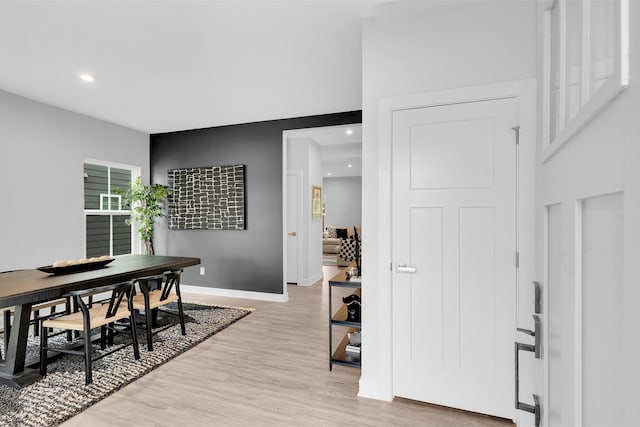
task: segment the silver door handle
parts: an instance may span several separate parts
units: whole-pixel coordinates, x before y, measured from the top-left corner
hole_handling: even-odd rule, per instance
[[[515,409],[520,410],[534,414],[535,423],[533,424],[537,427],[540,427],[541,412],[541,408],[539,396],[535,394],[532,395],[534,401],[533,405],[521,402],[519,399],[519,351],[525,351],[536,352],[536,349],[534,345],[526,344],[515,341]]]
[[[407,267],[406,264],[402,264],[397,266],[397,270],[398,272],[411,273],[416,273],[416,268],[414,267]]]

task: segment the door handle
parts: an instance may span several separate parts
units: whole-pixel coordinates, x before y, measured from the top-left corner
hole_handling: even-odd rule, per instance
[[[541,346],[541,323],[539,314],[534,314],[534,331],[521,328],[517,328],[517,331],[534,337],[536,341],[534,345],[517,342],[514,343],[515,347],[515,408],[524,411],[534,414],[536,427],[540,426],[541,411],[539,395],[534,394],[532,396],[534,400],[534,405],[521,402],[519,396],[519,351],[526,351],[534,353],[535,358],[539,359],[542,357]]]
[[[535,359],[541,359],[542,357],[541,329],[541,322],[540,317],[537,313],[533,315],[534,323],[534,331],[528,330],[529,329],[517,328],[517,332],[522,332],[535,338],[535,342],[533,346],[533,350],[529,350],[535,353]]]
[[[536,281],[533,281],[534,289],[534,313],[538,314],[542,313],[541,309],[542,299],[542,292],[540,283]]]
[[[297,236],[297,234],[294,230],[293,232],[289,232],[288,234],[289,236],[293,236],[293,237]]]
[[[409,273],[416,273],[416,268],[414,267],[407,267],[406,264],[402,264],[397,266],[397,270],[398,272]]]
[[[534,345],[526,344],[515,341],[515,409],[520,410],[534,414],[534,425],[538,427],[540,426],[541,412],[540,400],[538,395],[534,394],[532,396],[534,401],[533,405],[521,402],[519,396],[519,351],[525,351],[536,352],[536,349]]]

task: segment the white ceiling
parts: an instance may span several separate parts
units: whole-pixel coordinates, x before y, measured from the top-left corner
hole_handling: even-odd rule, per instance
[[[323,1],[315,0],[147,1],[55,1],[1,0],[0,5],[0,89],[56,106],[149,133],[155,133],[275,119],[357,110],[361,109],[361,19],[371,14],[371,7],[380,0]],[[78,79],[81,72],[93,73],[96,82],[89,84]]]
[[[351,125],[345,125],[322,127],[288,131],[288,134],[291,139],[304,139],[308,138],[318,143],[321,147],[322,173],[324,178],[332,178],[362,176],[362,124],[353,124]]]

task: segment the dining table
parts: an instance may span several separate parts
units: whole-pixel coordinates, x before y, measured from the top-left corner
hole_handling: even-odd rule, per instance
[[[200,258],[156,255],[121,255],[113,257],[113,261],[94,269],[73,272],[63,269],[64,273],[42,271],[36,268],[10,271],[0,273],[0,309],[11,307],[14,311],[13,320],[4,358],[0,362],[0,383],[18,388],[31,384],[41,377],[38,370],[26,366],[27,346],[32,305],[59,299],[67,292],[129,281],[142,277],[160,274],[172,270],[177,270],[200,264]]]

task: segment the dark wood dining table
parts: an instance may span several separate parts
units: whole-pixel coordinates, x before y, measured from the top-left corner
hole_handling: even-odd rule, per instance
[[[27,350],[27,342],[32,305],[60,298],[66,292],[128,281],[144,276],[160,274],[168,270],[176,270],[200,264],[200,258],[190,257],[139,255],[125,255],[115,257],[114,261],[98,269],[66,274],[50,274],[34,269],[20,270],[0,273],[0,308],[15,307],[12,326],[6,353],[0,364],[0,383],[15,387],[21,387],[32,383],[41,377],[38,371],[25,366]]]

